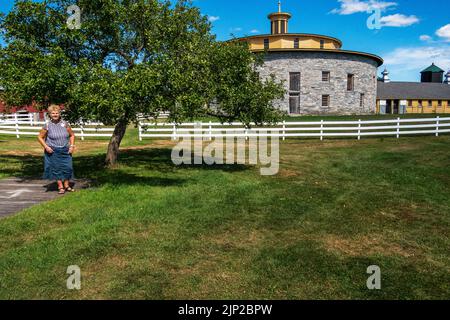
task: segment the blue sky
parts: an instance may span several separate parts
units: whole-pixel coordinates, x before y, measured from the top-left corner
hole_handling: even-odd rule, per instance
[[[450,2],[445,0],[282,0],[282,9],[293,15],[289,25],[289,31],[297,33],[314,33],[332,36],[343,40],[343,49],[361,51],[372,53],[379,55],[385,60],[385,65],[391,73],[391,79],[395,81],[418,81],[420,71],[434,62],[443,69],[450,70]],[[208,16],[213,25],[213,31],[219,40],[228,40],[231,34],[240,36],[269,33],[269,24],[267,14],[276,11],[278,0],[194,0],[194,4],[200,8],[203,14]],[[370,30],[367,26],[367,19],[371,16],[367,12],[368,6],[381,8],[381,29]],[[0,4],[0,10],[5,13],[12,7],[14,0],[2,0]]]
[[[398,81],[418,81],[420,71],[427,67],[433,62],[445,70],[450,70],[450,2],[446,0],[388,0],[384,1],[366,0],[282,0],[282,9],[293,15],[289,25],[289,32],[302,33],[314,33],[328,35],[341,39],[343,43],[343,49],[361,51],[377,54],[385,59],[385,65],[391,73],[391,79]],[[214,26],[213,30],[217,35],[219,40],[229,39],[231,33],[240,36],[265,33],[270,32],[267,14],[277,10],[278,0],[195,0],[194,3],[201,8],[202,12],[210,17]],[[366,12],[368,5],[381,8],[381,22],[382,28],[378,30],[370,30],[367,26],[367,20],[370,15]]]

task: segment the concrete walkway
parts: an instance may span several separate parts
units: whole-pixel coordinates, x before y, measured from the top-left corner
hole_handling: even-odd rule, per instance
[[[14,214],[24,209],[39,203],[51,200],[63,196],[58,194],[57,186],[56,182],[41,180],[35,180],[15,178],[0,179],[0,219],[7,216]],[[84,189],[89,187],[89,182],[84,180],[76,180],[70,185],[78,189]]]

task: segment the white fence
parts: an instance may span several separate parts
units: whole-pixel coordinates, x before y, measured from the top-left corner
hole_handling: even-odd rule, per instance
[[[44,121],[34,121],[31,125],[27,122],[15,121],[17,122],[8,121],[4,122],[0,122],[0,134],[9,135],[15,135],[18,139],[21,136],[37,136],[42,128],[46,122]],[[109,128],[100,123],[95,123],[89,122],[89,123],[77,125],[72,127],[72,130],[75,132],[76,136],[81,138],[81,140],[85,140],[86,137],[111,137],[114,130],[114,128]]]
[[[405,135],[423,135],[432,134],[439,137],[439,134],[450,133],[450,118],[438,118],[410,119],[374,120],[362,121],[364,120],[353,121],[330,121],[308,122],[283,122],[272,126],[268,126],[247,128],[241,123],[222,124],[213,122],[203,123],[185,123],[178,125],[167,123],[161,123],[157,124],[140,122],[139,127],[139,140],[146,138],[170,138],[175,141],[181,138],[204,138],[208,139],[224,137],[243,137],[247,138],[256,136],[277,137],[284,139],[292,137],[321,138],[320,139],[335,137],[356,137],[359,141],[362,137],[377,136],[394,136],[398,138]]]
[[[39,114],[37,113],[15,113],[13,114],[0,114],[0,124],[11,123],[16,123],[28,125],[32,125],[38,122],[39,120]]]
[[[169,138],[174,139],[199,137],[209,139],[224,137],[278,137],[284,140],[288,138],[318,138],[322,140],[326,138],[343,137],[360,139],[364,137],[377,136],[393,136],[399,138],[406,135],[433,135],[437,136],[441,134],[450,133],[450,117],[434,117],[436,118],[379,120],[335,121],[297,122],[284,122],[269,126],[247,128],[241,123],[224,124],[215,122],[199,123],[183,123],[178,125],[171,123],[164,123],[140,122],[138,128],[138,136],[140,141],[146,138]],[[6,119],[0,119],[0,134],[13,135],[19,138],[23,136],[37,136],[45,121],[35,121],[33,117],[28,116],[22,117],[17,115]],[[105,126],[101,123],[94,123],[90,122],[73,126],[74,133],[83,140],[88,137],[111,137],[115,128]]]

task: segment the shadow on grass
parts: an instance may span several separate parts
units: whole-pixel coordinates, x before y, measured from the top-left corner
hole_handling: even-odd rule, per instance
[[[159,173],[171,173],[180,170],[217,170],[229,172],[234,172],[247,170],[249,166],[241,165],[188,165],[176,166],[171,159],[171,150],[166,148],[150,148],[152,149],[129,150],[121,151],[118,165],[111,169],[104,166],[105,154],[88,155],[74,156],[74,165],[75,177],[78,179],[87,179],[91,181],[91,186],[98,186],[106,184],[123,185],[130,185],[134,184],[150,186],[170,186],[183,184],[186,180],[181,178],[169,178],[141,175],[140,173],[152,171]],[[0,163],[13,164],[9,166],[0,167],[0,169],[3,175],[17,177],[24,179],[40,179],[43,171],[43,156],[23,155],[0,155]]]

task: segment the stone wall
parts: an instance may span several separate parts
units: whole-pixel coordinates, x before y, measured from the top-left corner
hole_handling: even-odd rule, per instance
[[[376,113],[377,69],[377,62],[371,58],[350,53],[314,52],[294,51],[296,52],[269,52],[265,58],[265,64],[258,70],[261,78],[268,77],[271,73],[275,75],[277,80],[285,80],[284,86],[287,91],[284,100],[275,101],[275,105],[285,111],[289,112],[289,72],[301,72],[300,114],[304,115],[313,114],[337,114],[341,115],[362,114],[371,114]],[[354,91],[347,91],[347,74],[354,74]],[[322,95],[330,95],[330,107],[322,107]],[[330,71],[330,82],[322,82],[322,71]],[[360,107],[361,92],[364,94],[364,108]]]

